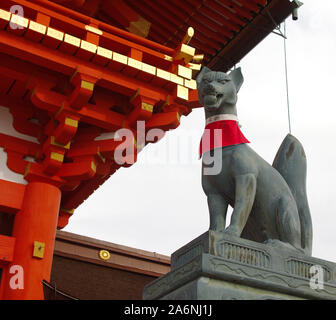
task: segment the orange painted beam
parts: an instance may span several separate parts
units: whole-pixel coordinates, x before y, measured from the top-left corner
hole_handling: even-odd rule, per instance
[[[95,66],[82,61],[75,57],[66,55],[60,52],[53,50],[50,51],[41,45],[38,45],[22,38],[20,39],[8,33],[0,33],[0,48],[2,51],[15,56],[20,57],[27,61],[46,67],[58,72],[71,76],[78,67],[83,70],[86,74],[100,78],[99,85],[106,88],[119,92],[123,94],[129,93],[130,95],[139,88],[142,87],[142,94],[147,97],[157,100],[164,100],[167,93],[165,90],[156,87],[152,85],[116,72],[107,69],[100,66]],[[23,77],[25,75],[24,79],[28,82],[29,76],[22,72],[21,74],[19,69],[15,74],[19,77]]]
[[[64,115],[60,118],[61,117],[57,117],[57,121],[59,121],[59,125],[58,125],[53,133],[55,141],[55,142],[64,146],[68,145],[71,141],[71,140],[75,135],[77,131],[78,125],[78,118]]]
[[[17,212],[21,209],[23,198],[25,190],[25,185],[20,184],[0,179],[0,211],[11,213],[13,213],[13,214]]]
[[[97,80],[92,77],[87,76],[78,72],[77,72],[75,76],[72,79],[72,83],[75,87],[75,88],[70,98],[70,103],[71,107],[77,109],[81,109],[83,106],[88,104],[91,97],[93,93],[94,87]]]
[[[62,178],[71,181],[71,180],[80,181],[91,179],[95,174],[96,172],[96,164],[94,161],[93,157],[85,157],[89,159],[87,159],[76,161],[73,163],[67,163],[63,164],[61,168],[58,172],[57,174]]]
[[[89,54],[91,58],[95,54],[82,48],[83,43],[86,45],[85,41],[80,42],[77,46],[70,46],[68,42],[69,37],[76,42],[81,40],[82,39],[77,38],[71,38],[74,32],[72,28],[67,32],[70,32],[70,36],[65,34],[69,28],[68,25],[64,25],[64,31],[56,30],[52,28],[48,29],[47,33],[44,37],[43,42],[46,47],[55,47],[61,43],[60,51],[66,52],[71,55],[77,51],[79,53],[75,55],[81,58],[85,58],[85,54]],[[131,48],[141,51],[147,56],[159,61],[159,64],[166,64],[165,55],[161,52],[155,51],[146,47],[136,44],[126,39],[108,33],[104,33],[100,38],[101,46],[106,47],[104,48],[109,49],[109,47],[115,51],[123,52],[127,51]],[[82,32],[88,33],[85,28],[89,26],[81,26]],[[83,35],[82,40],[84,40],[84,36]],[[97,30],[101,32],[101,30],[95,29]],[[71,48],[71,47],[73,47],[73,52]],[[116,48],[120,48],[117,51]],[[65,38],[68,37],[68,40]],[[169,51],[172,52],[173,50]]]
[[[17,173],[22,174],[24,173],[26,167],[29,162],[23,159],[26,156],[35,157],[39,150],[40,150],[40,146],[36,143],[31,142],[27,141],[14,137],[3,134],[0,133],[0,146],[4,148],[4,149],[7,154],[7,165],[9,169]]]
[[[28,104],[20,99],[14,99],[18,102],[10,105],[10,111],[13,116],[13,126],[15,130],[21,133],[34,137],[39,138],[42,133],[42,129],[43,129],[42,125],[30,122],[29,119],[33,118],[34,110],[33,106]]]
[[[106,112],[97,106],[93,105],[89,105],[83,106],[81,110],[72,111],[70,107],[63,102],[61,96],[54,92],[50,92],[41,88],[36,90],[32,98],[33,104],[37,107],[46,110],[55,114],[62,108],[70,114],[72,113],[79,116],[82,121],[86,122],[99,127],[112,131],[119,129],[122,125],[122,123],[125,119],[125,116],[112,111]],[[53,97],[53,99],[49,98]]]
[[[174,129],[178,127],[180,123],[180,116],[178,112],[172,111],[174,112],[168,112],[164,113],[154,114],[149,121],[147,121],[146,125],[146,129],[159,128],[166,131],[172,129]]]
[[[107,157],[112,157],[110,156],[114,154],[115,149],[123,142],[112,139],[107,139],[109,140],[98,141],[90,140],[77,142],[75,141],[72,146],[72,147],[67,154],[67,157],[72,158],[74,158],[86,156],[96,155],[98,151],[104,156]],[[129,147],[133,147],[132,145]]]
[[[132,33],[123,30],[103,22],[84,15],[73,10],[67,8],[63,6],[57,4],[50,1],[46,2],[45,0],[34,0],[30,1],[22,0],[16,0],[15,2],[21,5],[32,9],[45,14],[60,21],[73,26],[80,29],[85,30],[85,25],[89,25],[91,23],[97,25],[99,29],[105,31],[104,36],[108,35],[106,34],[114,35],[120,38],[125,39],[135,47],[142,46],[146,49],[147,48],[152,51],[157,51],[162,52],[161,57],[164,58],[164,55],[170,55],[173,53],[173,49],[167,47],[155,42],[136,35]]]

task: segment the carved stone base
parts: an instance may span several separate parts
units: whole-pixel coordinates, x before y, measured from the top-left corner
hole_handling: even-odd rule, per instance
[[[274,244],[262,244],[212,231],[208,231],[172,254],[171,261],[171,271],[146,286],[143,293],[143,300],[165,299],[174,300],[204,300],[249,299],[336,299],[336,264],[331,262],[307,256],[285,247],[278,247]]]

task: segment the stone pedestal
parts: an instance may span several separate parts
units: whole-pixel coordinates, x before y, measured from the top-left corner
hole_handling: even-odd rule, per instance
[[[237,299],[241,300],[294,299],[336,299],[336,264],[331,262],[307,256],[286,248],[281,248],[230,236],[223,233],[208,231],[172,254],[171,260],[171,271],[146,286],[143,293],[143,300],[167,299],[172,300],[228,300]]]

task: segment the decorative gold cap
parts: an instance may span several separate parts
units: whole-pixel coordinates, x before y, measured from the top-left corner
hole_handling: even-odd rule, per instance
[[[105,261],[109,259],[110,257],[110,253],[106,250],[100,250],[99,253],[100,260],[101,259]]]

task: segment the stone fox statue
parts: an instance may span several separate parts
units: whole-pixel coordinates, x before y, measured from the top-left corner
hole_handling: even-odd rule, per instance
[[[227,233],[232,235],[267,244],[298,250],[308,255],[312,254],[312,223],[306,193],[306,159],[302,144],[293,136],[288,134],[279,149],[272,166],[257,154],[247,143],[248,142],[239,129],[236,109],[237,94],[243,82],[243,78],[240,68],[234,70],[229,74],[212,71],[204,66],[197,78],[197,85],[199,101],[205,110],[206,126],[201,142],[200,153],[203,158],[202,171],[202,187],[207,196],[210,218],[210,229]],[[213,165],[220,160],[221,168],[218,174],[207,174],[205,169],[210,166],[205,159],[213,159]],[[232,206],[233,210],[229,226],[225,229],[225,222],[228,205]],[[204,143],[205,133],[210,131],[210,142]],[[219,138],[214,129],[222,129]]]

